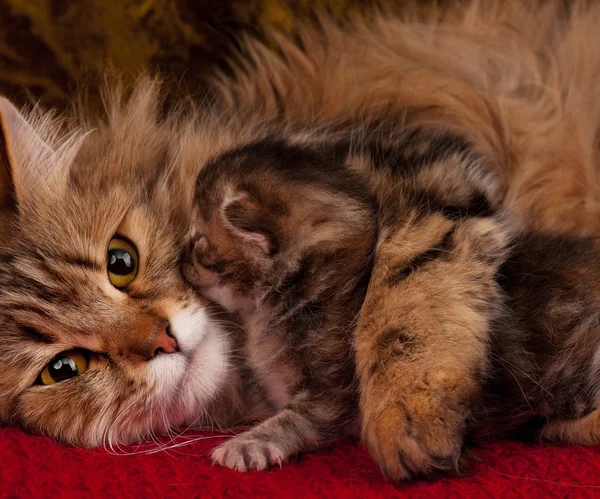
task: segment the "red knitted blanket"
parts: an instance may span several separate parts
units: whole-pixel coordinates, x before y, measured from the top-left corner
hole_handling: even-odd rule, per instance
[[[160,448],[155,444],[126,448],[112,452],[103,449],[87,450],[60,446],[45,437],[27,435],[17,429],[1,429],[0,434],[0,497],[38,498],[67,497],[88,498],[92,497],[245,498],[287,498],[346,497],[359,499],[409,497],[421,498],[451,497],[501,498],[524,497],[600,497],[600,448],[524,444],[512,442],[495,443],[474,451],[477,460],[473,460],[467,476],[459,478],[446,478],[433,481],[394,485],[384,480],[377,466],[355,442],[342,443],[318,453],[305,455],[279,468],[266,472],[239,473],[226,469],[210,466],[208,451],[221,440],[222,436],[196,433],[177,438],[174,442],[163,441]]]

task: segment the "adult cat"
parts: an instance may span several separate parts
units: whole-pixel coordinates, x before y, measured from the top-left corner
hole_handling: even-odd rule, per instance
[[[90,446],[137,439],[144,434],[211,419],[224,427],[264,408],[261,394],[242,388],[243,376],[231,353],[236,339],[211,319],[208,306],[188,292],[179,274],[179,253],[189,221],[193,182],[200,168],[216,153],[248,143],[268,132],[259,124],[266,120],[284,129],[290,121],[329,124],[334,121],[371,123],[382,117],[404,125],[439,124],[468,139],[502,179],[499,197],[525,224],[591,234],[599,231],[597,160],[600,111],[595,92],[600,60],[597,56],[599,7],[573,7],[567,12],[556,2],[476,2],[427,19],[403,20],[381,16],[372,23],[345,30],[323,20],[323,30],[302,30],[302,50],[282,38],[276,54],[257,42],[247,42],[250,59],[232,81],[220,82],[220,97],[212,113],[203,114],[198,123],[157,120],[157,100],[152,85],[142,85],[126,106],[110,105],[108,123],[61,138],[60,125],[47,118],[30,123],[5,101],[1,103],[0,185],[3,229],[0,253],[0,357],[3,373],[0,383],[0,422],[44,432],[64,441]],[[543,433],[586,443],[596,440],[597,412],[583,419],[553,423]],[[370,355],[365,343],[364,360]]]

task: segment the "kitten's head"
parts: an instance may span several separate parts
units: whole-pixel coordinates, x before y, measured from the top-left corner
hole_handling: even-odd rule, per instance
[[[20,425],[78,445],[99,445],[132,441],[152,431],[161,432],[172,426],[192,423],[204,410],[227,377],[227,342],[218,326],[210,321],[206,306],[187,289],[180,274],[179,254],[189,223],[193,186],[188,188],[190,173],[173,167],[179,152],[179,138],[173,135],[169,124],[158,120],[156,93],[152,84],[142,85],[125,105],[111,104],[108,123],[71,134],[67,140],[57,140],[59,123],[49,118],[26,119],[6,99],[0,99],[0,343],[0,423]]]
[[[183,267],[184,275],[200,292],[230,311],[253,311],[271,297],[277,305],[293,299],[297,303],[336,285],[342,286],[367,266],[375,235],[375,225],[370,196],[361,183],[344,165],[345,158],[339,155],[334,147],[320,147],[298,144],[288,140],[263,139],[217,156],[203,168],[197,180],[193,223],[188,255]]]

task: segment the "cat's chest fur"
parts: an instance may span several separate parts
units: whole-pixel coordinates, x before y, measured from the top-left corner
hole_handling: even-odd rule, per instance
[[[247,332],[246,336],[245,353],[248,365],[252,371],[261,389],[274,409],[280,410],[293,402],[295,396],[294,387],[298,385],[301,377],[300,372],[294,364],[294,359],[286,342],[283,333],[277,326],[273,326],[271,308],[266,306],[251,313],[242,315],[242,319]]]

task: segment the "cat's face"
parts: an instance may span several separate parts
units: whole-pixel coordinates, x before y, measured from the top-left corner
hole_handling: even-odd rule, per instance
[[[158,125],[151,110],[153,95],[149,89],[139,91],[126,108],[113,115],[110,126],[92,132],[77,145],[65,144],[61,149],[47,143],[7,101],[0,100],[1,131],[0,136],[0,220],[3,224],[0,244],[0,424],[15,424],[78,445],[102,445],[133,441],[150,432],[163,432],[170,427],[191,424],[201,415],[228,377],[227,340],[222,330],[210,320],[209,308],[184,285],[179,268],[180,248],[189,223],[191,190],[182,173],[170,168],[179,153],[166,125]]]

